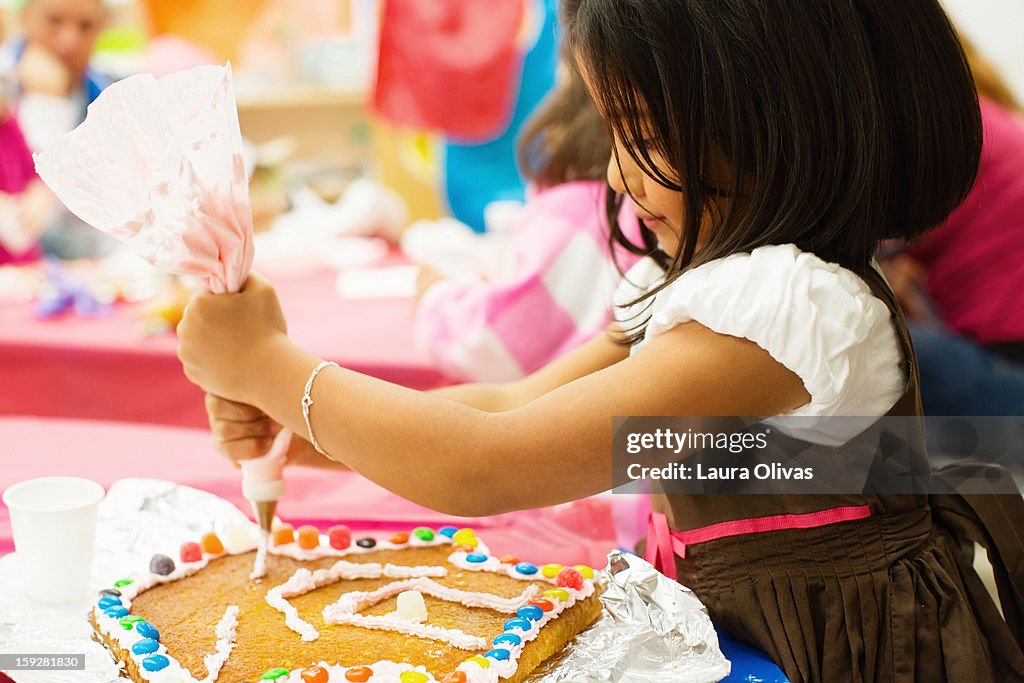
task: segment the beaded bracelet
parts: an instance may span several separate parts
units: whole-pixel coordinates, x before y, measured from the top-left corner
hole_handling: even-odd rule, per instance
[[[314,435],[310,419],[310,407],[314,404],[311,396],[311,392],[314,381],[320,371],[329,366],[339,367],[337,363],[329,361],[322,361],[312,371],[306,383],[304,390],[304,394],[301,401],[303,415],[307,429],[310,442],[317,452],[333,460],[333,458],[321,448]]]

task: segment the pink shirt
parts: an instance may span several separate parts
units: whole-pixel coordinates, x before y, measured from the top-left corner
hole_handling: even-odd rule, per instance
[[[31,181],[36,178],[32,156],[14,116],[9,116],[0,111],[0,192],[13,195],[22,193]],[[0,245],[0,265],[33,261],[39,258],[40,254],[38,248],[34,248],[25,253],[14,256]]]
[[[529,374],[584,343],[605,329],[611,317],[612,296],[621,276],[609,254],[603,198],[604,182],[571,182],[543,190],[529,200],[518,217],[512,237],[516,258],[515,274],[500,281],[467,282],[448,280],[428,288],[416,312],[414,331],[417,343],[431,354],[441,369],[450,376],[464,381],[508,381]],[[639,226],[628,201],[620,220],[629,237],[635,241]],[[616,257],[624,272],[639,258],[617,248]]]
[[[984,135],[982,158],[975,187],[963,204],[953,212],[944,225],[930,232],[907,250],[928,270],[927,289],[944,321],[954,330],[981,343],[1024,341],[1024,122],[998,105],[981,98]]]

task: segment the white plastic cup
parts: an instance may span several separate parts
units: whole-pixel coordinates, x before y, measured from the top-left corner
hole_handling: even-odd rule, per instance
[[[36,600],[52,603],[78,601],[86,595],[90,584],[98,505],[106,493],[101,485],[88,479],[73,477],[43,477],[14,484],[3,493],[2,500],[9,509],[17,562],[23,571],[25,592]]]

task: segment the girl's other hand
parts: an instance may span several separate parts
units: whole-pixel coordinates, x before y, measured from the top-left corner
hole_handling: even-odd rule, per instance
[[[255,381],[271,362],[275,345],[287,340],[287,328],[275,291],[268,281],[252,273],[238,294],[212,294],[208,292],[195,292],[191,297],[177,329],[179,339],[178,354],[188,379],[209,393],[243,404],[256,403],[249,398],[253,393]]]

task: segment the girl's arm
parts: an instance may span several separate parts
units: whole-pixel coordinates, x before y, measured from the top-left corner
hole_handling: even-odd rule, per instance
[[[312,393],[311,423],[320,445],[352,469],[409,500],[455,515],[482,515],[571,501],[610,488],[611,480],[612,417],[636,415],[762,415],[782,413],[806,403],[809,398],[799,378],[750,341],[715,333],[691,322],[662,335],[634,356],[572,381],[512,410],[490,413],[439,396],[418,392],[339,368],[326,368],[317,378]],[[272,288],[256,277],[240,295],[199,295],[194,297],[178,332],[182,339],[179,351],[188,377],[208,391],[259,407],[272,418],[302,435],[307,432],[301,409],[302,389],[319,359],[290,342]]]

